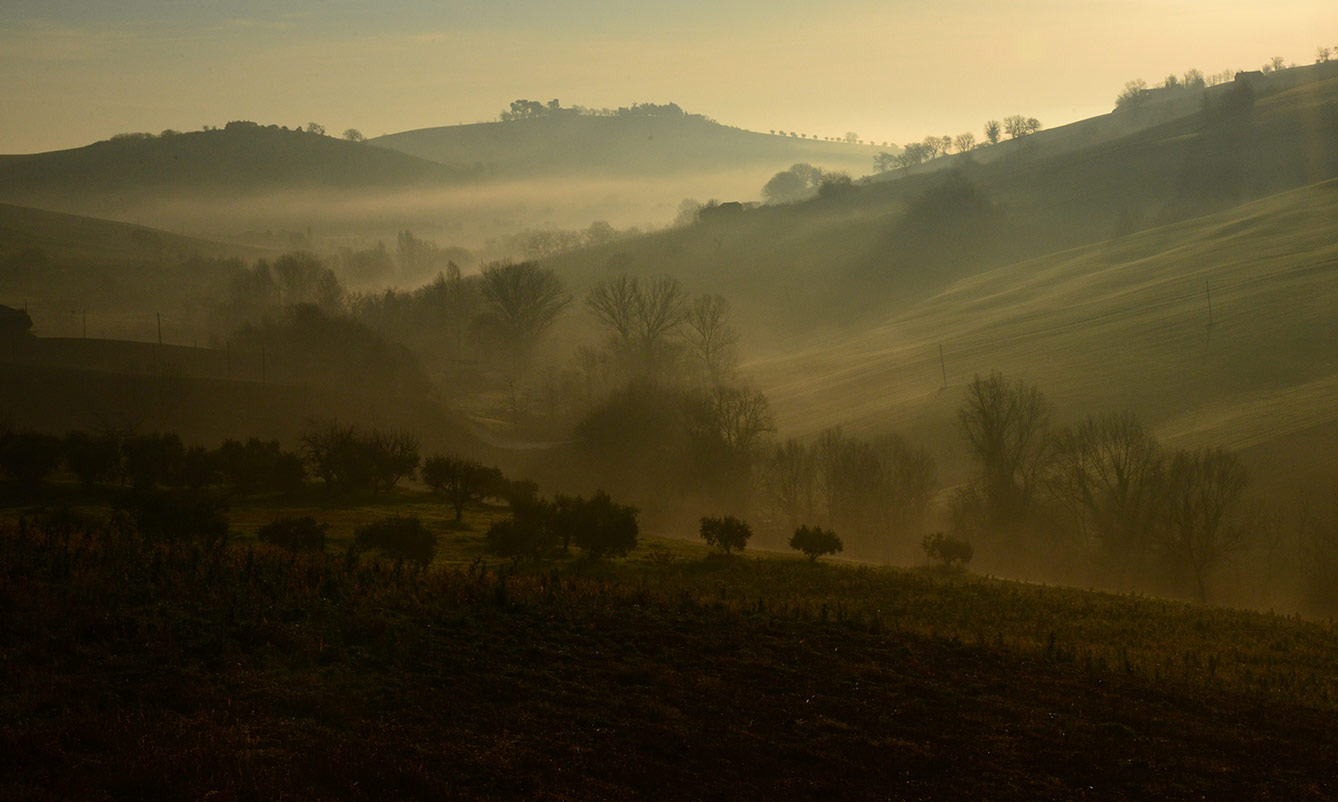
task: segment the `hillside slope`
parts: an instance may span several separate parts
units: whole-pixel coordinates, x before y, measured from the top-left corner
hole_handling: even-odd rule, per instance
[[[0,794],[17,799],[155,798],[176,795],[231,798],[799,800],[1331,799],[1336,787],[1333,628],[1296,619],[984,580],[937,583],[905,573],[806,564],[805,560],[694,560],[658,566],[640,556],[614,566],[546,566],[532,573],[475,566],[417,572],[333,554],[288,554],[262,546],[205,550],[192,544],[145,544],[119,527],[85,526],[68,514],[63,528],[0,523],[0,651],[11,692],[0,698],[0,746],[16,758]]]
[[[375,145],[445,164],[480,167],[491,175],[532,177],[550,175],[613,176],[661,176],[755,166],[775,172],[801,161],[862,176],[868,172],[879,147],[832,142],[758,133],[725,126],[698,115],[678,113],[599,115],[569,114],[495,122],[430,128],[387,135],[370,140]]]
[[[1057,402],[1062,419],[1131,407],[1173,444],[1220,444],[1271,453],[1270,475],[1288,461],[1269,445],[1311,430],[1331,443],[1338,329],[1331,312],[1338,299],[1338,76],[1256,96],[1233,110],[1215,109],[1081,150],[1052,153],[1028,143],[1007,143],[1007,153],[986,164],[965,159],[951,173],[918,173],[800,204],[747,210],[682,229],[552,260],[579,290],[618,270],[678,276],[693,292],[720,292],[732,301],[750,375],[772,400],[781,434],[810,434],[833,424],[868,431],[900,430],[933,447],[949,482],[967,467],[952,420],[964,382],[995,369],[1035,382]],[[1313,481],[1338,480],[1338,465],[1320,466]],[[1214,325],[1208,328],[1207,289],[1212,288]]]
[[[281,189],[345,189],[425,186],[464,180],[466,172],[383,149],[324,136],[247,123],[231,123],[224,129],[154,136],[129,135],[75,149],[28,155],[0,156],[0,201],[50,208],[97,208],[133,201],[144,195],[210,196],[240,196]]]
[[[196,254],[201,256],[254,258],[266,254],[266,250],[246,245],[218,242],[122,222],[0,203],[0,262],[19,260],[87,265],[120,263],[137,261],[156,263],[172,255]]]
[[[962,279],[860,331],[816,337],[804,346],[759,357],[747,367],[772,399],[783,432],[806,433],[841,423],[864,429],[921,428],[951,442],[952,413],[972,376],[997,369],[1039,384],[1058,404],[1064,418],[1131,407],[1175,445],[1257,446],[1314,426],[1338,421],[1338,322],[1332,311],[1338,303],[1338,181],[1329,181],[1205,217],[1001,267]]]

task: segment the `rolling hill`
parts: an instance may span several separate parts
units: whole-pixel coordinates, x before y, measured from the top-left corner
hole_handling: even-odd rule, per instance
[[[18,258],[27,251],[30,258],[40,251],[42,260],[58,263],[87,265],[132,262],[158,262],[164,254],[254,258],[267,254],[267,250],[243,244],[219,242],[121,222],[0,203],[0,261]]]
[[[147,197],[214,198],[239,197],[282,190],[334,190],[410,188],[466,181],[469,173],[380,148],[279,127],[234,121],[222,129],[161,135],[130,134],[71,150],[25,155],[0,156],[0,201],[70,211],[111,212]]]
[[[498,177],[532,177],[553,175],[662,177],[668,175],[750,167],[762,169],[764,177],[802,161],[859,176],[867,173],[879,147],[759,133],[723,125],[700,115],[684,113],[673,104],[642,113],[630,110],[608,115],[580,114],[566,108],[557,114],[496,122],[428,128],[386,135],[369,140],[373,144],[419,158],[462,167],[472,166]]]
[[[953,481],[967,469],[952,419],[966,381],[995,369],[1036,383],[1051,396],[1064,420],[1131,407],[1173,445],[1219,444],[1250,450],[1281,485],[1303,473],[1320,486],[1338,480],[1333,447],[1338,441],[1338,415],[1331,401],[1338,381],[1338,327],[1332,318],[1338,284],[1338,76],[1321,79],[1257,93],[1239,107],[1221,106],[1090,147],[1052,150],[1025,141],[1006,144],[991,162],[960,158],[952,171],[917,172],[801,204],[741,211],[677,231],[554,259],[553,266],[582,288],[618,270],[678,276],[694,292],[721,292],[732,301],[748,359],[744,370],[771,399],[782,435],[809,434],[835,424],[865,432],[899,430],[934,448],[946,479]],[[1304,465],[1289,462],[1279,442],[1317,442]],[[1207,291],[1215,306],[1209,326]]]

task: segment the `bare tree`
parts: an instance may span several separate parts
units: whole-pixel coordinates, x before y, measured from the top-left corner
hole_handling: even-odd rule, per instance
[[[323,295],[328,299],[330,290],[328,286],[322,289],[322,281],[328,281],[326,274],[333,276],[319,256],[307,251],[294,251],[283,254],[275,260],[273,267],[284,305],[292,305],[302,303],[318,303]]]
[[[1164,458],[1156,438],[1144,429],[1134,414],[1126,412],[1121,414],[1091,417],[1061,433],[1056,440],[1053,486],[1058,496],[1071,506],[1080,535],[1117,570],[1126,573],[1137,571],[1152,546],[1151,533],[1158,515],[1164,476]]]
[[[968,131],[960,134],[954,139],[954,144],[959,153],[967,153],[975,148],[975,139],[974,134]]]
[[[761,392],[747,388],[717,386],[711,391],[710,401],[719,439],[729,448],[738,452],[747,452],[754,448],[763,434],[775,431],[774,424],[766,397]]]
[[[364,135],[357,129],[353,128],[349,128],[343,133],[342,138],[350,142],[359,143],[365,141]]]
[[[1049,451],[1048,426],[1052,408],[1039,389],[1020,380],[1010,383],[996,370],[984,379],[977,375],[968,387],[964,405],[958,411],[958,422],[967,438],[972,454],[979,466],[978,497],[983,507],[979,512],[979,523],[990,529],[1009,531],[1024,521],[1032,511],[1040,473]]]
[[[792,438],[770,451],[763,468],[763,484],[766,496],[775,514],[781,517],[786,528],[792,529],[802,524],[816,519],[818,506],[817,465],[814,452]]]
[[[555,273],[532,262],[516,263],[494,263],[482,269],[480,289],[485,309],[479,319],[479,327],[491,340],[507,351],[512,361],[512,368],[517,372],[527,365],[534,348],[570,302],[570,297]]]
[[[1166,490],[1160,535],[1160,546],[1172,564],[1191,574],[1198,599],[1207,599],[1206,581],[1211,570],[1233,551],[1241,546],[1249,527],[1248,517],[1243,507],[1243,496],[1248,483],[1248,474],[1236,454],[1219,448],[1177,452],[1171,460],[1166,473]]]
[[[687,313],[687,293],[676,279],[666,276],[642,283],[635,277],[623,275],[599,283],[587,297],[586,305],[613,337],[614,350],[627,368],[635,372],[653,374],[665,371],[676,361],[679,344],[676,340]]]
[[[733,369],[736,357],[733,349],[739,339],[739,333],[728,324],[730,306],[726,299],[718,295],[701,295],[687,308],[683,329],[689,355],[700,378],[713,385],[722,383]]]
[[[986,140],[992,145],[997,145],[1000,141],[1002,129],[1001,124],[996,120],[988,120],[984,126],[984,133]]]
[[[1127,82],[1121,92],[1116,99],[1116,108],[1123,108],[1136,109],[1143,103],[1149,92],[1146,82],[1142,79],[1136,79]]]
[[[1019,140],[1041,129],[1041,124],[1039,120],[1033,117],[1027,117],[1023,115],[1010,115],[1004,119],[1004,129],[1011,139]]]
[[[616,340],[629,346],[635,340],[640,291],[637,279],[627,274],[621,274],[598,283],[587,295],[586,306],[596,317],[600,324],[610,331]]]

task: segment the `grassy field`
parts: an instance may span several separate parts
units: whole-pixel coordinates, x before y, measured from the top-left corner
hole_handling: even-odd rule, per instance
[[[688,799],[747,797],[897,799],[1329,798],[1338,791],[1338,631],[1328,622],[921,570],[901,570],[767,553],[723,556],[682,540],[651,537],[625,559],[592,564],[576,556],[517,566],[484,554],[482,532],[501,509],[472,509],[461,526],[441,504],[409,490],[375,505],[338,506],[315,499],[233,505],[234,544],[217,553],[189,543],[151,544],[122,527],[14,523],[22,508],[7,507],[0,531],[0,648],[9,691],[0,704],[0,742],[22,768],[0,782],[0,798],[387,798]],[[354,525],[391,512],[420,514],[438,534],[438,559],[422,574],[371,558],[350,564],[341,552]],[[254,528],[281,514],[310,515],[331,524],[329,555],[291,556],[254,542]]]

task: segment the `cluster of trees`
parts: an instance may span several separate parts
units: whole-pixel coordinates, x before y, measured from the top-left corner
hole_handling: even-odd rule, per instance
[[[1052,407],[1038,388],[1021,381],[1010,381],[997,372],[973,380],[957,417],[978,468],[977,475],[953,499],[953,518],[959,534],[1008,552],[1026,551],[1028,538],[1052,536],[1078,546],[1093,559],[1107,579],[1122,583],[1143,583],[1158,573],[1183,583],[1200,598],[1207,598],[1210,575],[1230,554],[1242,547],[1258,524],[1257,509],[1247,502],[1248,475],[1238,456],[1221,448],[1202,448],[1167,452],[1131,412],[1089,418],[1063,429],[1051,426]]]
[[[758,479],[761,508],[772,529],[788,529],[823,520],[828,527],[857,536],[866,547],[878,548],[899,540],[913,544],[920,536],[937,485],[934,462],[928,453],[894,434],[868,441],[846,435],[840,428],[824,430],[810,445],[791,439],[768,449],[761,463]]]
[[[331,494],[346,498],[364,494],[374,495],[391,490],[404,478],[412,476],[420,461],[418,438],[410,432],[373,430],[365,432],[354,426],[330,421],[300,436],[301,452],[313,476],[320,479]]]
[[[901,153],[881,152],[874,157],[874,169],[878,172],[886,172],[894,169],[912,167],[955,152],[962,154],[968,153],[978,147],[975,135],[968,131],[957,135],[927,136],[922,141],[905,144]],[[1005,133],[1013,140],[1020,140],[1044,127],[1037,118],[1020,115],[1009,115],[1001,123],[997,120],[986,121],[984,128],[984,144],[997,145]]]
[[[397,395],[423,395],[430,389],[428,380],[416,356],[405,346],[391,343],[364,324],[345,314],[329,313],[314,305],[299,304],[287,307],[277,316],[265,316],[257,323],[244,324],[233,333],[230,341],[243,351],[262,355],[269,375],[281,377],[283,381],[341,391],[363,386],[375,386],[380,392]]]
[[[777,173],[762,187],[762,195],[766,202],[773,204],[791,203],[814,197],[830,197],[839,195],[850,188],[853,182],[852,178],[844,172],[830,172],[806,163],[798,163],[783,171]]]
[[[510,245],[532,259],[546,258],[573,249],[598,247],[640,234],[640,229],[633,227],[620,231],[604,220],[596,220],[584,229],[573,230],[567,229],[527,229],[516,234],[509,238]]]
[[[393,291],[356,297],[351,305],[354,316],[389,336],[403,339],[427,349],[432,356],[456,361],[477,355],[493,358],[497,366],[513,376],[525,373],[536,348],[572,300],[555,272],[531,262],[495,262],[485,266],[478,275],[463,277],[457,268],[412,292]]]
[[[471,323],[482,311],[481,279],[477,275],[463,276],[459,267],[452,262],[431,281],[413,290],[388,289],[377,293],[355,294],[350,300],[350,313],[355,319],[388,339],[405,344],[422,357],[440,365],[460,362],[478,356],[477,341]]]
[[[346,298],[345,290],[334,271],[319,257],[310,251],[292,251],[278,257],[272,262],[262,258],[248,268],[239,262],[233,264],[225,300],[216,311],[222,324],[230,327],[254,321],[285,307],[303,304],[315,306],[327,314],[338,314],[344,310]]]
[[[730,305],[723,296],[706,294],[693,297],[677,279],[667,276],[643,280],[635,275],[623,273],[600,282],[587,293],[585,305],[604,335],[605,361],[611,365],[617,382],[636,377],[686,377],[698,384],[721,384],[732,378],[739,335],[730,323]],[[581,358],[591,362],[592,356],[588,354]]]
[[[506,121],[563,116],[649,116],[676,117],[708,120],[702,115],[688,114],[675,103],[660,104],[650,103],[635,103],[630,106],[615,109],[605,108],[590,108],[579,105],[568,107],[562,107],[558,99],[552,99],[546,103],[525,99],[518,99],[509,103],[509,108],[499,113],[499,120]]]
[[[590,561],[595,562],[606,556],[624,556],[637,546],[639,537],[638,510],[634,507],[617,503],[605,492],[599,491],[589,498],[558,495],[551,500],[534,497],[513,502],[511,517],[491,524],[486,535],[489,551],[496,555],[519,561],[526,558],[540,559],[558,552],[566,555],[574,544]]]
[[[399,234],[396,254],[403,270],[418,270],[444,262],[445,268],[434,280],[412,291],[387,290],[377,293],[346,293],[332,269],[311,252],[290,252],[273,261],[233,266],[227,300],[215,310],[216,325],[233,330],[232,341],[247,350],[268,353],[276,364],[286,365],[284,375],[314,384],[345,387],[371,382],[397,393],[421,392],[427,380],[412,353],[383,339],[409,344],[413,351],[441,365],[489,358],[498,369],[513,375],[524,372],[536,347],[571,300],[555,273],[532,262],[495,262],[484,266],[478,275],[464,276],[447,251],[404,231]],[[386,270],[391,257],[383,245],[370,251],[346,251],[338,257],[346,265],[375,274]]]
[[[761,393],[738,384],[735,369],[738,332],[730,323],[730,305],[723,296],[704,294],[694,297],[673,277],[645,279],[623,273],[597,284],[587,295],[586,306],[603,334],[602,347],[583,347],[577,354],[574,381],[584,398],[576,429],[597,470],[611,474],[606,481],[625,487],[626,476],[643,474],[676,487],[693,487],[707,492],[713,499],[746,499],[752,467],[762,436],[774,429],[767,399]]]
[[[33,432],[11,432],[0,434],[0,475],[30,491],[62,467],[87,488],[102,484],[129,485],[139,490],[153,490],[164,487],[198,490],[209,487],[224,487],[236,494],[271,492],[290,493],[300,490],[306,477],[303,456],[282,450],[277,441],[226,441],[214,451],[197,445],[186,446],[176,433],[71,432],[62,437]]]
[[[1116,97],[1115,108],[1119,110],[1135,111],[1148,102],[1159,97],[1168,97],[1181,93],[1199,91],[1215,86],[1233,81],[1236,75],[1235,71],[1229,69],[1216,73],[1206,75],[1200,70],[1194,67],[1181,74],[1168,74],[1157,86],[1151,86],[1141,78],[1128,81]],[[1282,68],[1283,59],[1276,57],[1263,67],[1262,72],[1269,73]]]

